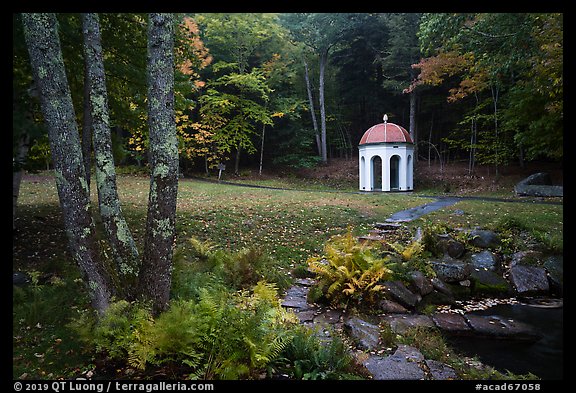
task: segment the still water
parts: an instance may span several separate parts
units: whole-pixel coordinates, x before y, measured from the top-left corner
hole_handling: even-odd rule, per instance
[[[485,310],[472,312],[471,314],[482,315],[497,315],[529,324],[542,334],[542,338],[535,342],[529,343],[509,340],[463,337],[456,337],[447,340],[456,351],[468,356],[475,356],[484,363],[493,367],[502,372],[508,370],[516,374],[524,374],[530,372],[544,380],[554,380],[563,379],[563,308],[543,308],[520,304],[516,305],[498,305]]]

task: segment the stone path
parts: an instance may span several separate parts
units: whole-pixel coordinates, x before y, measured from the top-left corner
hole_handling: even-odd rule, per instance
[[[355,342],[358,351],[370,351],[361,363],[375,380],[430,380],[459,379],[455,371],[447,365],[433,360],[426,359],[416,348],[401,344],[392,355],[383,356],[375,354],[384,352],[380,346],[380,338],[379,325],[368,322],[354,316],[349,316],[341,310],[308,303],[306,299],[309,289],[316,282],[311,279],[300,279],[287,291],[281,306],[292,310],[303,324],[317,329],[317,333],[321,339],[330,340],[334,334],[347,334]]]
[[[410,328],[419,326],[437,328],[447,334],[486,337],[524,341],[534,341],[540,338],[541,334],[529,325],[516,321],[493,315],[482,316],[463,312],[438,312],[430,316],[408,312],[397,312],[367,317],[349,315],[341,310],[326,306],[307,303],[307,296],[311,286],[316,283],[312,278],[297,279],[295,285],[288,290],[282,302],[282,306],[293,311],[302,323],[316,330],[321,339],[330,340],[334,334],[346,335],[354,344],[353,351],[364,352],[362,363],[374,380],[432,380],[459,379],[455,370],[446,364],[426,358],[416,348],[405,345],[399,345],[393,354],[381,355],[391,349],[382,347],[380,340],[380,323],[387,323],[395,334],[403,334]]]
[[[387,219],[385,220],[388,222],[404,222],[411,221],[431,212],[445,207],[450,206],[460,201],[460,198],[452,197],[443,197],[432,202],[409,209],[397,212]]]

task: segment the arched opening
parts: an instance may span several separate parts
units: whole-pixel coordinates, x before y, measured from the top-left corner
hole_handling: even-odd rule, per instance
[[[407,183],[406,185],[408,190],[412,189],[413,187],[413,180],[412,175],[413,177],[412,164],[412,156],[408,154],[407,161],[406,173],[407,179]]]
[[[371,161],[372,163],[372,181],[371,190],[382,190],[382,160],[380,156],[374,156]]]
[[[393,190],[398,190],[399,188],[399,167],[400,157],[397,155],[395,155],[390,158],[390,189]]]

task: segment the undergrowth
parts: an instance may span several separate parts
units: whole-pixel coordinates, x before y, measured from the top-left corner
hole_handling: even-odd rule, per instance
[[[169,309],[154,318],[147,304],[121,300],[113,303],[104,315],[97,320],[92,313],[86,312],[70,325],[84,341],[85,345],[93,348],[102,357],[142,372],[157,367],[178,368],[186,379],[249,379],[276,378],[280,375],[289,375],[291,379],[320,379],[349,378],[353,376],[352,361],[342,342],[335,340],[328,345],[323,345],[318,337],[299,325],[298,317],[280,306],[277,286],[262,279],[273,274],[268,271],[270,258],[255,249],[245,249],[235,252],[220,250],[211,243],[190,239],[194,252],[186,258],[182,255],[175,258],[175,269],[173,273],[172,300]]]

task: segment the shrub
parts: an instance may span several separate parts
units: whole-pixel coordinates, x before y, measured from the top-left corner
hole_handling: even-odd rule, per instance
[[[389,256],[380,258],[374,250],[367,245],[358,242],[349,229],[347,234],[332,237],[326,244],[324,248],[324,255],[320,257],[313,257],[308,260],[310,270],[317,274],[317,286],[325,297],[334,305],[346,307],[350,301],[358,304],[361,300],[366,305],[376,303],[377,295],[385,289],[378,282],[392,278],[393,272],[386,266],[391,260]]]
[[[343,341],[338,336],[334,337],[328,342],[324,342],[320,340],[314,331],[301,325],[293,329],[293,336],[288,345],[284,348],[279,357],[270,367],[271,371],[278,373],[284,373],[293,379],[313,380],[340,379],[361,379],[355,369],[355,363],[353,358]]]
[[[264,282],[260,282],[250,290],[231,293],[227,291],[203,288],[199,292],[199,300],[174,300],[166,312],[153,319],[148,308],[140,304],[123,301],[115,302],[93,328],[82,332],[87,341],[91,341],[99,352],[103,352],[113,359],[124,361],[133,367],[143,370],[150,365],[184,365],[190,368],[189,378],[199,379],[231,379],[250,378],[264,371],[267,365],[276,358],[289,342],[291,338],[288,327],[297,322],[295,318],[281,307],[275,286]]]

